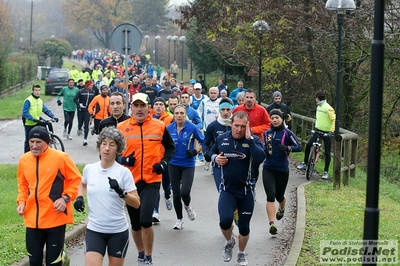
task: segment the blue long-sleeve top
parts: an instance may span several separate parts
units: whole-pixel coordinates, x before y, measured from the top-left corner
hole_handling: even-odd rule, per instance
[[[201,130],[203,128],[203,124],[200,117],[198,113],[193,107],[189,106],[187,106],[186,109],[187,116],[189,120]]]
[[[277,128],[271,127],[272,128],[264,132],[264,148],[266,155],[266,160],[264,161],[263,168],[272,169],[278,171],[285,172],[289,172],[289,162],[288,158],[289,152],[279,150],[277,145],[282,144],[286,146],[290,146],[292,152],[300,152],[302,149],[300,142],[295,134],[291,131],[283,126]]]
[[[204,137],[198,127],[189,121],[185,121],[184,127],[178,133],[177,127],[176,120],[166,127],[171,136],[174,142],[176,149],[174,155],[169,163],[172,165],[190,168],[195,168],[195,163],[196,157],[189,157],[186,153],[187,150],[194,150],[194,138],[201,144],[203,143]]]
[[[265,154],[262,145],[261,141],[257,136],[253,135],[253,139],[246,139],[245,137],[238,139],[233,138],[231,131],[228,131],[218,137],[217,138],[215,143],[210,151],[212,161],[215,162],[215,159],[222,151],[228,159],[228,163],[220,167],[221,175],[221,179],[220,190],[235,194],[244,195],[253,190],[256,184],[259,172],[258,168],[265,158]]]

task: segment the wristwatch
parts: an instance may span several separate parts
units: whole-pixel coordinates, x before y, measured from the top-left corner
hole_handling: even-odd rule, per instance
[[[246,140],[254,140],[254,138],[255,137],[251,136]]]
[[[128,194],[125,190],[123,193],[118,196],[121,198],[125,198]]]

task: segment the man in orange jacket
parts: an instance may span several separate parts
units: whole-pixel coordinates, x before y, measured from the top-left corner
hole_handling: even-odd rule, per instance
[[[94,126],[91,133],[92,135],[97,134],[99,134],[99,127],[100,121],[104,119],[109,117],[111,115],[110,104],[110,98],[108,95],[109,89],[107,85],[102,85],[101,88],[101,93],[93,98],[88,107],[88,111],[91,116],[94,120]],[[91,125],[91,120],[90,123]]]
[[[136,209],[127,205],[127,209],[130,217],[132,228],[132,235],[138,251],[138,265],[152,265],[152,256],[154,237],[154,231],[152,227],[152,216],[154,207],[159,193],[162,177],[162,173],[166,171],[167,165],[174,154],[175,150],[175,144],[166,128],[165,123],[157,119],[152,118],[149,112],[149,97],[143,93],[138,93],[132,96],[131,108],[132,114],[131,118],[120,123],[116,126],[124,135],[126,142],[126,148],[121,156],[133,156],[134,151],[134,165],[127,166],[132,172],[137,190],[141,199],[141,205],[139,209]]]
[[[71,202],[75,199],[78,187],[81,181],[81,175],[75,164],[68,154],[51,148],[48,146],[50,140],[47,129],[41,126],[36,126],[29,132],[29,141],[30,151],[22,155],[19,160],[17,177],[18,181],[17,213],[24,217],[24,221],[26,228],[26,247],[29,254],[29,265],[42,265],[43,259],[43,249],[46,244],[46,265],[61,266],[65,235],[66,224],[73,224],[73,210]]]

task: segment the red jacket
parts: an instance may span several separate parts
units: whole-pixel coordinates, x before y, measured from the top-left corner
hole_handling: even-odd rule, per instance
[[[247,113],[250,119],[250,123],[251,133],[257,136],[262,140],[263,140],[263,132],[269,129],[271,124],[271,122],[270,117],[265,108],[261,106],[258,104],[254,104],[254,105],[251,109],[247,109],[245,104],[244,104],[237,106],[233,111],[233,113],[240,111]]]

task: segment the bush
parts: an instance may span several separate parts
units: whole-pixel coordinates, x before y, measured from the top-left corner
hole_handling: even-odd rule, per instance
[[[11,87],[21,83],[22,82],[28,81],[35,77],[37,73],[38,61],[37,57],[32,54],[18,54],[12,53],[8,58],[4,65],[0,66],[0,80],[3,80],[0,84],[0,92],[8,89]]]

